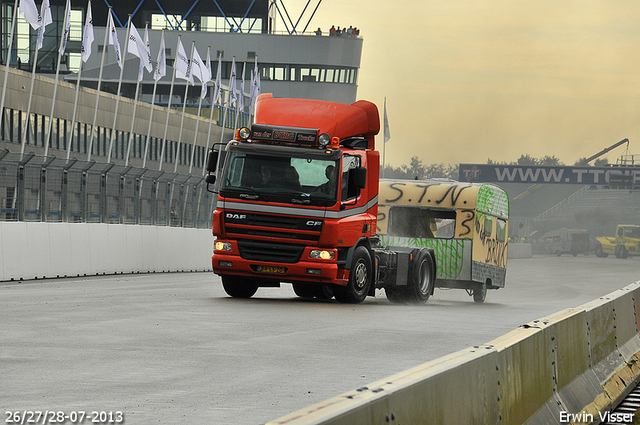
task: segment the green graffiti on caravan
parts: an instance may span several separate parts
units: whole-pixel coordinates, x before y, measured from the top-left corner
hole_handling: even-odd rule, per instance
[[[383,246],[395,246],[420,248],[424,247],[433,249],[436,257],[437,271],[437,279],[458,279],[462,271],[464,263],[464,241],[460,239],[432,239],[416,238],[396,237],[385,235],[380,235],[380,241]]]
[[[509,207],[508,198],[506,192],[500,188],[490,185],[482,185],[479,190],[476,208],[479,212],[491,213],[491,214],[507,220],[509,216]]]

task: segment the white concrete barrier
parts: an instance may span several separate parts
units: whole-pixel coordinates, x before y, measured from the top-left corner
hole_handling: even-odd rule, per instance
[[[210,229],[108,224],[86,224],[23,222],[0,222],[0,281],[86,275],[178,271],[211,271],[211,257],[213,245],[213,237]]]
[[[449,355],[271,421],[267,425],[349,425],[428,424],[461,423],[546,425],[552,423],[600,423],[600,413],[610,411],[640,379],[640,336],[638,332],[638,313],[640,309],[640,281],[578,308],[568,309],[532,322],[486,344]]]

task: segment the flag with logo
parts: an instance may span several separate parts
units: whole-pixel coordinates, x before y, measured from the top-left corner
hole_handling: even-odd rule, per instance
[[[31,25],[34,30],[38,30],[40,27],[40,17],[34,0],[20,0],[19,8],[20,14],[24,17],[25,21]]]
[[[82,43],[81,52],[82,61],[86,63],[91,54],[92,48],[92,44],[94,40],[93,24],[92,19],[91,4],[91,0],[88,3],[85,22],[83,34],[83,39]]]
[[[261,90],[260,85],[260,79],[257,59],[257,55],[255,58],[255,63],[254,67],[252,83],[250,97],[250,114],[253,114],[255,109],[255,104],[256,100],[259,95]]]
[[[165,48],[164,31],[163,29],[161,40],[160,49],[158,53],[157,60],[156,68],[154,74],[154,80],[157,81],[166,75],[166,53]]]
[[[60,54],[64,54],[70,30],[71,13],[70,0],[67,0],[66,3],[63,28],[63,34],[61,44],[59,51]]]
[[[243,111],[244,109],[244,78],[245,76],[246,60],[243,65],[242,75],[241,79],[240,88],[238,96],[238,110]]]
[[[219,60],[218,64],[217,73],[215,84],[215,90],[213,104],[217,103],[220,98],[221,90],[221,62],[222,54],[219,55]]]
[[[207,77],[207,83],[211,81],[212,75],[211,63],[210,52],[211,50],[209,45],[207,53],[207,57],[205,65],[205,70]],[[202,98],[204,99],[206,96],[208,88],[208,84],[203,84],[203,91]]]
[[[112,35],[109,38],[109,44],[113,45],[115,49],[116,57],[118,65],[122,69],[123,66],[119,42],[117,37],[117,33],[113,19],[111,9],[109,9],[108,24],[108,29]]]
[[[148,49],[148,44],[142,39],[133,22],[130,22],[129,39],[127,47],[127,51],[138,57],[140,60],[140,65],[147,69],[150,73],[153,69],[151,64],[150,55]],[[142,80],[141,75],[139,72],[139,80]]]
[[[233,104],[232,103],[237,101],[236,77],[235,57],[234,55],[232,62],[231,74],[229,86],[229,105]]]
[[[193,76],[190,68],[190,64],[181,40],[179,41],[178,50],[174,65],[176,69],[176,78],[187,80],[191,85],[195,85],[194,84]]]
[[[210,78],[207,74],[207,69],[202,60],[198,52],[196,47],[194,45],[194,50],[192,64],[192,71],[193,75],[199,79],[202,85],[201,96],[203,100],[206,95],[207,90],[206,86],[210,79]]]
[[[36,49],[39,50],[43,45],[44,36],[45,30],[47,25],[53,22],[51,13],[50,4],[49,0],[43,0],[41,7],[40,20],[40,25],[38,29],[38,35]]]

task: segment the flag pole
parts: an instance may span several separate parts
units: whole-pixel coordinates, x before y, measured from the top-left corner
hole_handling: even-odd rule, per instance
[[[119,103],[121,95],[120,94],[126,58],[128,47],[129,40],[130,38],[128,33],[125,42],[124,50],[121,54],[122,58],[122,63],[117,90],[116,98],[116,102],[114,110],[114,116],[111,134],[110,136],[109,153],[108,151],[107,163],[111,163],[111,157],[114,140],[116,129],[116,124],[117,120]],[[132,14],[128,16],[127,30],[130,30]]]
[[[223,141],[224,133],[226,121],[226,116],[229,109],[231,109],[232,98],[232,94],[233,94],[232,90],[235,90],[235,80],[234,76],[235,70],[235,55],[233,58],[232,65],[230,81],[228,93],[228,100],[227,105],[228,103],[227,111],[224,111],[220,143],[224,142]]]
[[[57,62],[55,78],[53,95],[49,120],[49,123],[45,140],[45,149],[43,162],[46,162],[46,159],[48,152],[53,124],[53,115],[55,106],[58,83],[59,71],[62,55],[66,47],[66,43],[69,32],[68,27],[70,24],[70,0],[67,0],[65,8],[65,17],[63,25],[64,29],[63,37],[61,39]]]
[[[81,60],[77,78],[75,96],[73,111],[69,135],[68,139],[69,141],[67,148],[66,160],[69,161],[71,151],[73,142],[75,121],[77,109],[78,98],[83,64],[89,57],[91,53],[91,45],[93,41],[93,29],[91,7],[91,0],[88,1],[86,20],[83,31],[83,41],[81,51]],[[87,50],[89,53],[86,58],[84,57]],[[91,30],[90,39],[88,38],[89,34],[89,30]],[[84,44],[88,42],[88,46]]]
[[[142,58],[140,58],[139,70],[138,77],[136,85],[136,89],[134,97],[134,104],[133,108],[131,125],[129,135],[126,157],[125,162],[125,166],[128,166],[131,148],[132,143],[134,126],[136,114],[140,84],[143,78],[144,66]],[[145,27],[145,39],[144,41],[148,49],[148,22],[146,22]],[[141,51],[140,54],[144,54]]]
[[[8,79],[8,74],[10,65],[11,53],[17,17],[18,4],[18,0],[15,0],[14,7],[9,44],[5,64],[5,74],[4,78],[2,96],[0,108],[0,119],[2,119],[2,138],[4,141],[5,137],[6,123],[5,118],[4,109],[6,95],[6,91]]]
[[[382,172],[382,176],[384,179],[385,172],[386,152],[386,116],[387,118],[386,111],[386,96],[384,99],[384,120],[385,120],[383,124],[385,127],[383,130],[383,157]]]
[[[103,54],[102,56],[97,87],[96,100],[94,109],[94,113],[93,122],[91,128],[91,133],[90,142],[88,148],[87,157],[87,161],[91,160],[92,149],[93,143],[95,137],[94,133],[96,122],[97,116],[98,104],[100,96],[100,91],[102,79],[103,72],[104,60],[106,55],[108,39],[108,35],[110,30],[110,22],[112,6],[109,6],[108,11],[107,24],[105,29],[105,33],[103,45]]]
[[[202,92],[199,100],[197,120],[195,130],[190,162],[189,170],[189,174],[193,173],[192,172],[196,144],[199,126],[201,119],[201,114],[203,95],[206,96],[206,94],[204,91],[206,88],[206,84],[208,84],[208,80],[202,84]],[[202,71],[200,76],[204,77],[206,76],[202,76]]]
[[[164,28],[161,34],[161,41],[157,59],[157,63],[156,68],[154,75],[154,82],[151,105],[150,108],[149,122],[145,146],[143,164],[143,168],[145,168],[148,154],[148,149],[151,129],[152,123],[152,119],[154,111],[155,99],[158,81],[165,75],[160,74],[163,72],[160,68],[160,61],[165,57]],[[164,64],[163,67],[165,74],[166,72],[166,68]]]
[[[191,80],[188,79],[185,85],[185,91],[183,99],[183,107],[182,111],[181,124],[180,124],[178,141],[176,146],[174,166],[174,173],[176,173],[178,165],[179,159],[181,140],[186,109],[187,98],[189,85],[193,77],[193,61],[195,45],[195,39],[192,42],[192,47],[189,64],[186,77],[190,78]]]
[[[213,85],[213,89],[211,93],[211,111],[209,114],[209,128],[207,131],[207,138],[206,142],[207,150],[207,156],[209,153],[209,140],[211,137],[211,125],[213,122],[213,111],[215,108],[214,102],[215,94],[215,88],[216,86],[214,81]],[[207,64],[209,67],[209,75],[213,76],[211,65],[211,46],[208,47],[207,54]],[[207,168],[207,162],[206,157],[204,163],[202,167],[202,175],[204,176],[205,169]]]
[[[213,90],[211,106],[210,117],[208,128],[206,143],[207,147],[207,154],[208,156],[208,151],[212,149],[209,145],[210,138],[213,119],[214,109],[215,111],[215,105],[217,101],[216,97],[216,93],[219,93],[219,88],[215,85],[219,84],[217,77],[214,83],[214,90]],[[219,57],[219,62],[217,72],[218,77],[219,75],[221,64],[221,59],[222,55],[220,52]],[[204,177],[206,169],[207,162],[205,159],[203,166],[202,174]]]
[[[162,170],[163,161],[165,153],[168,124],[170,113],[172,97],[175,79],[176,73],[176,65],[174,61],[173,74],[171,83],[168,103],[167,107],[167,111],[163,141],[162,145],[161,156],[159,166],[159,171],[163,171]],[[176,48],[176,52],[177,52],[181,43],[181,36],[179,33],[178,38],[178,43]]]
[[[246,64],[246,61],[244,61],[242,73],[241,86],[239,96],[236,101],[236,118],[234,126],[234,132],[238,127],[239,117],[240,113],[241,105],[243,110],[244,108],[244,80]]]
[[[23,127],[21,147],[21,159],[24,152],[26,143],[27,135],[29,131],[30,125],[30,117],[32,98],[34,86],[35,77],[35,73],[38,59],[39,47],[39,43],[37,42],[34,56],[32,72],[31,78],[30,91],[27,108],[25,116],[25,123]],[[43,28],[44,24],[42,22],[40,31],[44,32]],[[43,20],[44,23],[44,17]]]

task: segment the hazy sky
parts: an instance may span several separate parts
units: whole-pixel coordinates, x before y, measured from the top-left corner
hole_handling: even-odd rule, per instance
[[[488,159],[511,162],[526,153],[538,159],[549,154],[571,166],[578,158],[590,156],[624,138],[630,139],[629,154],[640,154],[640,3],[636,0],[474,0],[401,0],[373,2],[364,0],[323,0],[309,28],[327,30],[331,25],[360,27],[364,43],[357,98],[374,101],[382,112],[385,96],[392,138],[386,145],[387,163],[396,166],[409,163],[411,156],[417,156],[426,164],[484,163]],[[286,0],[285,4],[293,19],[301,13],[307,0]],[[622,145],[605,156],[612,163],[626,150]],[[377,147],[382,151],[381,136]],[[312,2],[308,15],[317,2]]]

